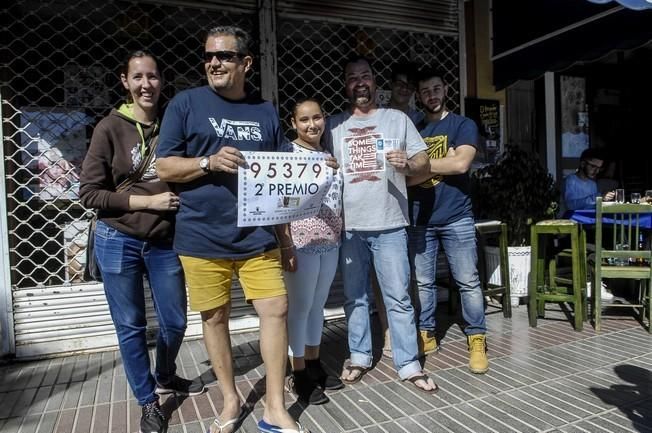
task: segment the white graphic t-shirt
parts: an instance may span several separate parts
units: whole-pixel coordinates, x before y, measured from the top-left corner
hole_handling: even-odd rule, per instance
[[[344,177],[343,203],[345,230],[350,231],[369,231],[393,229],[408,226],[408,208],[405,176],[395,170],[386,161],[385,152],[392,149],[401,149],[406,151],[409,158],[426,149],[426,145],[412,122],[406,115],[398,110],[379,108],[372,115],[365,117],[352,116],[350,112],[344,112],[327,119],[325,143],[332,146],[333,152],[339,163]]]

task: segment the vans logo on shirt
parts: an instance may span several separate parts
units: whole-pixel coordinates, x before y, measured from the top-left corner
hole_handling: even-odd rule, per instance
[[[222,119],[219,124],[214,118],[210,117],[209,119],[218,137],[223,138],[228,138],[239,141],[262,141],[262,131],[258,122],[248,121],[237,121],[225,119]]]

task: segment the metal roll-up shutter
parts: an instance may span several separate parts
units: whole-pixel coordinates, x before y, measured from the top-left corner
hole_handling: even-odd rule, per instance
[[[17,357],[37,357],[53,353],[74,352],[94,347],[104,347],[116,345],[115,332],[108,309],[102,285],[97,283],[80,286],[37,288],[14,290],[14,327]]]
[[[2,197],[7,220],[10,287],[0,287],[11,303],[11,328],[0,352],[14,353],[21,359],[114,346],[116,342],[102,284],[82,282],[89,213],[79,202],[78,193],[80,168],[95,124],[123,99],[123,89],[119,79],[120,64],[130,51],[146,48],[158,56],[164,73],[163,101],[183,89],[200,85],[205,81],[202,61],[203,39],[206,30],[217,25],[237,25],[250,31],[258,39],[258,14],[255,0],[235,2],[190,1],[186,2],[101,0],[74,2],[59,0],[16,0],[2,3],[0,13],[3,18],[0,72],[4,178],[6,197]],[[242,290],[234,290],[234,316],[240,320],[233,328],[249,326],[252,309],[243,301]],[[201,334],[199,314],[190,314],[187,336]],[[260,73],[256,72],[249,77],[253,87],[260,87]],[[152,302],[147,294],[147,316],[154,318]],[[156,333],[156,320],[150,320],[151,335]]]
[[[194,10],[198,9],[226,11],[238,14],[255,14],[258,10],[258,0],[240,0],[236,1],[222,0],[135,0],[139,3],[148,3],[156,5],[163,5],[181,8],[188,8]],[[215,25],[241,25],[241,22],[216,22]]]
[[[303,0],[294,1],[290,0],[277,0],[277,9],[279,16],[290,18],[310,18],[359,25],[372,26],[376,25],[396,29],[401,29],[419,32],[431,32],[456,36],[458,31],[458,0],[427,0],[421,1],[401,0],[385,1],[363,0],[352,2],[344,0],[327,0],[323,1]]]

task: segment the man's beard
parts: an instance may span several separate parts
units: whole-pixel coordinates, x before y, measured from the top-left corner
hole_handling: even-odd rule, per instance
[[[594,180],[597,178],[597,174],[593,176],[585,166],[583,169],[582,167],[582,174],[583,174],[585,178],[589,179]]]
[[[444,101],[441,101],[441,102],[433,108],[428,107],[430,106],[424,105],[424,107],[428,113],[433,114],[438,114],[445,110],[445,106]]]
[[[365,106],[369,105],[372,101],[371,95],[371,91],[369,87],[365,86],[365,87],[353,91],[353,96],[352,94],[351,102],[356,106]]]
[[[353,100],[353,104],[357,106],[365,106],[369,104],[370,102],[370,98],[366,96],[360,96],[358,97],[354,97]]]

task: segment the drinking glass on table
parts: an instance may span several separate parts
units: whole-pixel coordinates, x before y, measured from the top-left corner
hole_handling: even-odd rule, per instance
[[[615,201],[618,203],[624,203],[625,201],[625,193],[624,189],[616,189]]]
[[[639,204],[641,196],[640,193],[631,193],[630,198],[631,203],[635,204]]]
[[[649,203],[647,204],[652,204],[652,190],[646,190],[645,193],[645,202]]]
[[[629,262],[628,258],[620,257],[616,259],[615,264],[618,266],[626,266],[630,263]],[[618,243],[615,245],[615,249],[619,251],[626,251],[630,249],[629,244],[625,243],[622,244]]]

